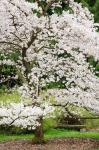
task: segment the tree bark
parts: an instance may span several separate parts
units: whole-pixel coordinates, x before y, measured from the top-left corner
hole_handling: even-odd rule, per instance
[[[40,124],[41,125],[37,126],[34,132],[34,137],[35,135],[34,139],[34,142],[38,144],[44,143],[44,138],[43,125],[43,118],[41,116],[38,121]]]

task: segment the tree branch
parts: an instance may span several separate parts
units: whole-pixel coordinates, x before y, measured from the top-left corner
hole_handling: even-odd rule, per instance
[[[19,45],[15,43],[10,42],[8,41],[9,42],[4,41],[0,41],[0,44],[6,44],[16,46],[20,48],[21,49],[23,48]]]

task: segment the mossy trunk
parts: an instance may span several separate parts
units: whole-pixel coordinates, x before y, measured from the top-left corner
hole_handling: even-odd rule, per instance
[[[38,126],[37,126],[34,132],[34,136],[36,136],[34,138],[34,142],[38,144],[44,143],[44,138],[43,125],[43,118],[42,117],[37,121],[41,124]]]

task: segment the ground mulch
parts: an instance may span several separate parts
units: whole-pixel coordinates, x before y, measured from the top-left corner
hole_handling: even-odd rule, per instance
[[[87,139],[81,138],[83,139],[71,138],[62,138],[58,139],[53,139],[48,141],[44,144],[33,144],[33,142],[25,140],[12,141],[6,142],[0,142],[0,150],[94,150],[95,148],[99,148],[99,140],[91,139]]]

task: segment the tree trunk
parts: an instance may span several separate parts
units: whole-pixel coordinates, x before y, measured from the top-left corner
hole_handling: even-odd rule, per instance
[[[37,121],[41,124],[38,126],[37,126],[34,132],[34,136],[36,136],[34,138],[34,142],[38,144],[44,143],[44,138],[43,125],[43,118],[42,117]]]

